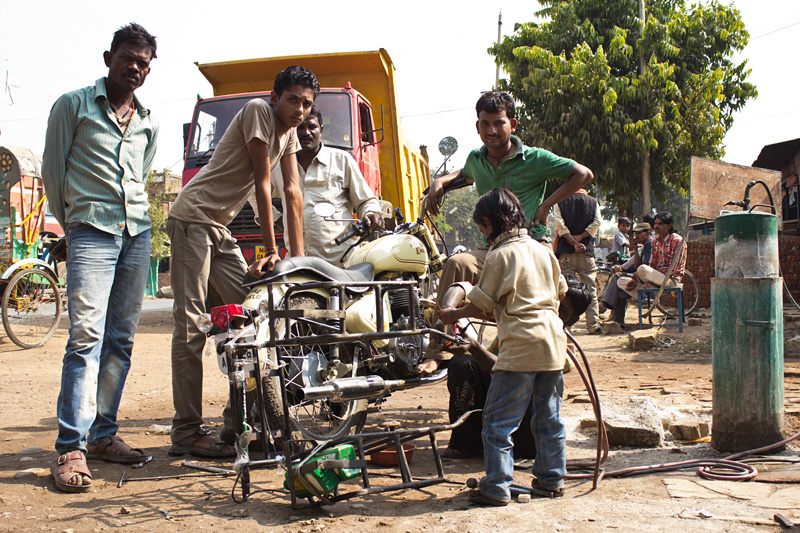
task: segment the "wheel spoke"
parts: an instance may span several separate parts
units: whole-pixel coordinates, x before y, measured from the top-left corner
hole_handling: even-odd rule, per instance
[[[287,397],[290,404],[288,409],[290,418],[295,426],[308,438],[317,439],[326,439],[338,434],[349,427],[351,419],[356,411],[357,401],[334,402],[327,398],[298,401],[297,394],[298,390],[305,387],[323,385],[326,381],[320,376],[320,371],[326,368],[331,359],[331,345],[325,345],[309,343],[295,346],[280,347],[282,358],[286,364],[284,369]],[[291,322],[287,338],[310,337],[322,333],[328,333],[332,328],[331,324],[303,317]],[[310,304],[314,304],[314,308],[321,308],[321,303],[303,297],[299,305],[308,309]],[[350,354],[342,346],[340,356],[345,362]]]
[[[61,312],[61,301],[56,282],[46,271],[38,269],[26,269],[16,273],[6,285],[3,297],[2,319],[6,332],[14,343],[24,348],[40,346],[50,338],[57,327]]]

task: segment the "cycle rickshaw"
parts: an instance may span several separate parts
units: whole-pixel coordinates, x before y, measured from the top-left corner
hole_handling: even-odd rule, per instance
[[[41,174],[41,159],[28,149],[19,147],[0,147],[0,229],[2,233],[0,240],[0,264],[3,270],[0,276],[0,290],[2,294],[2,321],[6,334],[14,343],[23,348],[32,348],[40,346],[50,339],[58,325],[62,311],[62,292],[66,283],[59,277],[56,263],[48,262],[49,248],[55,241],[56,233],[61,231],[57,224],[48,225],[46,213],[46,199]]]

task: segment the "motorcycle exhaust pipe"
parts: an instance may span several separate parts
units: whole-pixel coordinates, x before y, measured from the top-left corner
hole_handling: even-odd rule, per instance
[[[447,376],[447,370],[445,369],[438,373],[430,376],[417,377],[403,380],[385,380],[379,376],[373,375],[337,379],[326,385],[315,387],[306,387],[298,391],[297,395],[299,400],[330,399],[336,401],[345,401],[361,399],[377,396],[383,393],[421,386],[430,385],[443,381]]]

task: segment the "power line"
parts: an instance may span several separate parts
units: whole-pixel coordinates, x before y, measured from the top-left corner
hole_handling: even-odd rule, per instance
[[[800,20],[796,22],[792,23],[777,29],[768,32],[751,38],[750,41],[755,40],[778,32],[800,24]]]
[[[469,107],[465,107],[446,110],[428,112],[405,115],[399,117],[402,119],[433,115],[442,114],[461,111],[474,109],[471,106]]]
[[[0,122],[15,122],[30,121],[47,120],[48,118],[47,116],[44,116],[40,117],[25,118],[17,119],[0,119]]]
[[[768,119],[785,117],[786,116],[800,113],[800,109],[784,112],[776,114],[758,117],[743,119],[739,119],[735,122],[750,122],[764,120]]]
[[[41,110],[36,110],[24,107],[11,103],[4,102],[0,102],[0,105],[2,105],[10,107],[15,109],[20,110],[28,111],[34,113],[41,113]]]

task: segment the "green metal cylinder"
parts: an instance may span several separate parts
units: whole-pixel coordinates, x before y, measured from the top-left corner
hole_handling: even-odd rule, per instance
[[[770,278],[779,276],[778,220],[775,215],[758,212],[749,213],[737,212],[722,215],[715,220],[715,278]]]
[[[712,447],[721,451],[742,451],[772,444],[784,438],[783,328],[782,285],[778,267],[777,217],[763,213],[732,213],[717,217],[715,228],[715,277],[711,281],[713,407]]]

